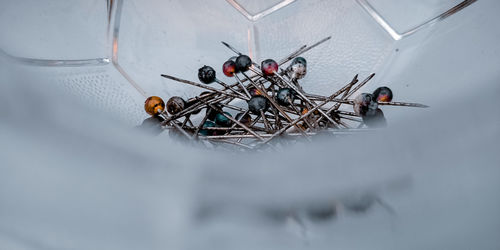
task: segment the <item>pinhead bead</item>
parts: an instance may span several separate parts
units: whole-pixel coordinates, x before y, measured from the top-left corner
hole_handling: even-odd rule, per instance
[[[254,96],[248,101],[248,105],[249,111],[253,113],[254,114],[258,115],[262,114],[260,113],[261,111],[266,112],[269,108],[270,105],[268,100],[265,97],[261,96]]]
[[[307,114],[309,110],[306,108],[302,108],[301,113],[301,115],[306,115]]]
[[[259,95],[262,95],[262,93],[259,89],[255,88],[251,88],[247,91],[250,93],[251,97]]]
[[[215,123],[220,126],[223,127],[228,127],[232,125],[232,120],[231,120],[225,116],[221,113],[217,113],[215,117]],[[230,113],[226,112],[223,113],[226,115],[232,117]]]
[[[287,71],[286,71],[288,76],[293,79],[300,79],[304,78],[307,72],[307,64],[306,60],[302,57],[298,57],[296,58],[295,58],[287,69]]]
[[[271,76],[275,74],[274,73],[278,71],[278,67],[279,67],[277,62],[271,59],[267,59],[263,61],[262,60],[261,67],[263,75],[267,76]]]
[[[215,120],[216,115],[219,113],[218,111],[213,109],[210,107],[208,107],[206,111],[207,119],[209,120],[213,120],[211,121]],[[223,109],[222,108],[220,105],[216,104],[214,106],[219,109]]]
[[[205,121],[202,127],[199,131],[199,134],[204,136],[215,135],[216,135],[216,131],[214,130],[203,129],[204,128],[215,127],[216,127],[216,124],[214,122],[210,121]]]
[[[144,131],[156,135],[157,135],[164,131],[163,130],[161,126],[161,123],[165,120],[160,116],[153,116],[144,120],[142,124],[139,126],[138,127]]]
[[[224,75],[228,76],[229,77],[233,77],[236,72],[236,63],[232,60],[228,60],[223,64],[222,68]]]
[[[366,115],[362,117],[363,121],[367,127],[372,128],[380,128],[388,126],[384,115],[382,111],[382,110],[377,108],[374,114],[368,115]]]
[[[235,62],[236,64],[236,71],[239,72],[245,72],[251,67],[252,63],[251,58],[246,55],[241,55],[237,57]]]
[[[194,99],[194,100],[187,101],[186,104],[185,108],[187,109],[199,103],[198,100]],[[200,113],[201,109],[197,109],[196,111],[190,112],[190,113],[194,115]]]
[[[302,107],[301,110],[301,115],[306,115],[309,111],[310,110],[306,107]],[[309,115],[313,115],[317,116],[321,114],[316,110],[314,111]]]
[[[368,93],[362,93],[354,99],[354,104],[353,108],[355,113],[358,115],[362,116],[369,115],[374,115],[378,106],[377,102],[375,100],[373,95]]]
[[[248,113],[243,116],[243,114],[245,113],[241,112],[237,114],[235,119],[239,121],[241,123],[248,126],[252,121],[251,117]]]
[[[295,94],[296,94],[294,90],[290,88],[282,88],[278,90],[276,97],[278,104],[285,106],[292,104],[292,103],[295,98]]]
[[[307,66],[307,62],[305,58],[301,57],[297,57],[293,59],[291,64],[293,65],[294,64],[301,64],[305,66]]]
[[[391,102],[393,98],[393,94],[391,89],[387,87],[383,86],[376,89],[373,93],[373,95],[376,101],[379,102]]]
[[[216,73],[214,69],[212,67],[208,66],[204,65],[206,66],[201,67],[198,72],[198,77],[201,82],[207,84],[213,83],[216,79]]]
[[[149,115],[154,116],[161,114],[165,109],[165,104],[164,102],[160,97],[156,96],[151,96],[146,99],[144,107],[145,110]]]
[[[199,100],[196,98],[191,98],[186,101],[186,105],[185,109],[187,109],[195,105],[199,104]],[[213,93],[209,91],[206,91],[202,92],[197,96],[201,98],[202,96],[206,97],[206,95],[211,94]],[[201,109],[202,108],[198,109],[195,111],[189,113],[191,114],[196,114],[200,113]]]
[[[176,96],[172,97],[167,101],[167,110],[170,114],[174,115],[182,111],[186,108],[187,105],[185,100],[180,97]]]

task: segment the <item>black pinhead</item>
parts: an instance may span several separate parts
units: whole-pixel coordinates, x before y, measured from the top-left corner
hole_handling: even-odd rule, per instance
[[[245,113],[241,112],[237,114],[235,119],[237,120],[241,123],[245,125],[249,125],[250,124],[252,120],[250,115],[248,113],[243,116],[243,114]]]
[[[269,108],[270,105],[268,100],[265,97],[261,96],[254,96],[248,101],[248,105],[249,111],[253,113],[253,114],[260,115],[261,113],[261,111],[266,112]]]
[[[152,116],[144,120],[142,124],[138,126],[141,129],[145,131],[154,135],[157,135],[164,131],[163,130],[161,124],[164,120],[161,116]]]
[[[377,108],[373,114],[362,116],[363,121],[367,127],[372,128],[382,128],[387,126],[387,122],[383,113],[382,110]]]
[[[213,109],[210,107],[208,107],[206,111],[208,121],[209,120],[213,120],[211,121],[215,120],[216,115],[219,113],[218,111]],[[214,106],[219,109],[223,109],[222,108],[219,104],[215,104]]]
[[[190,100],[186,102],[186,107],[185,107],[186,109],[192,107],[192,106],[197,104],[199,103],[198,100],[194,99],[192,100]],[[200,113],[201,109],[199,109],[190,113],[194,115]]]
[[[292,104],[296,94],[294,90],[290,88],[282,88],[278,90],[276,97],[278,104],[285,106]]]
[[[216,73],[214,69],[212,67],[208,66],[204,65],[206,66],[201,67],[198,72],[198,77],[201,82],[207,84],[213,83],[216,79]]]
[[[248,70],[251,67],[252,63],[251,58],[246,55],[241,55],[237,57],[235,62],[236,64],[236,70],[239,72],[244,72]]]

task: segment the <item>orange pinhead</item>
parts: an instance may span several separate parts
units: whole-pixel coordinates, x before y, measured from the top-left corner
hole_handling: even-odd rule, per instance
[[[165,109],[165,104],[163,100],[160,97],[156,96],[152,96],[148,98],[147,98],[145,102],[144,108],[147,113],[152,116],[156,116],[163,112]]]

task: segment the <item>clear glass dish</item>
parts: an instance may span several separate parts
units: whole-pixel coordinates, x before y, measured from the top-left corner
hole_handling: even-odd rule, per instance
[[[476,0],[428,0],[424,1],[360,0],[326,1],[322,0],[246,1],[242,0],[190,1],[131,0],[83,1],[44,3],[34,0],[2,2],[0,21],[0,52],[4,56],[54,80],[57,85],[70,91],[89,104],[106,111],[110,111],[127,121],[137,124],[145,115],[142,111],[142,103],[146,96],[156,95],[166,98],[177,95],[187,98],[200,93],[198,89],[181,85],[161,78],[160,74],[165,73],[196,81],[197,69],[204,65],[210,65],[219,70],[223,62],[234,54],[219,43],[224,40],[259,62],[268,58],[279,59],[305,44],[309,45],[327,36],[333,36],[330,41],[304,54],[310,64],[308,76],[303,80],[305,90],[318,93],[329,92],[338,88],[357,74],[364,77],[373,72],[377,74],[375,82],[391,81],[386,77],[405,50],[415,49],[437,27],[432,25],[458,12]],[[222,81],[232,81],[220,74]]]
[[[76,0],[72,1],[0,0],[0,82],[9,73],[19,74],[12,83],[0,84],[0,193],[0,247],[11,249],[288,249],[498,249],[499,201],[496,195],[499,184],[497,139],[499,134],[498,91],[500,56],[499,1],[389,0],[213,0],[209,1],[121,0]],[[309,45],[331,35],[331,40],[304,54],[310,65],[302,86],[310,93],[329,93],[359,74],[361,79],[373,72],[378,74],[365,88],[371,92],[376,86],[387,85],[396,93],[395,100],[418,102],[430,105],[425,111],[383,108],[387,119],[394,127],[371,134],[292,146],[279,153],[268,152],[229,154],[225,151],[210,151],[180,144],[165,133],[153,138],[131,132],[147,116],[143,108],[145,96],[158,95],[166,99],[175,94],[186,98],[200,93],[199,89],[163,79],[160,74],[165,73],[196,81],[198,68],[206,64],[216,68],[222,80],[231,81],[220,74],[221,63],[234,54],[219,42],[226,41],[258,61],[268,58],[279,59],[305,44]],[[118,124],[108,116],[74,103],[73,97],[122,119],[129,124]],[[314,221],[316,207],[325,206],[330,219]],[[21,69],[11,72],[5,61]],[[55,89],[72,93],[68,97]]]

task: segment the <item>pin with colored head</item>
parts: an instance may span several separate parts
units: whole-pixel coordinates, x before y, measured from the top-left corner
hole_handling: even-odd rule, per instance
[[[156,96],[152,96],[148,98],[147,98],[145,102],[144,108],[147,113],[152,116],[156,116],[161,114],[165,109],[165,104],[163,100],[160,97]]]
[[[393,98],[393,94],[390,88],[384,86],[376,89],[373,93],[373,95],[376,101],[379,102],[391,102]]]
[[[274,73],[278,71],[279,67],[278,63],[272,59],[267,59],[263,61],[262,60],[261,66],[262,74],[265,76],[269,76],[267,77],[274,75]]]
[[[292,62],[287,68],[286,72],[289,78],[293,80],[301,79],[304,78],[307,72],[307,63],[305,58],[301,57],[295,57]]]
[[[193,107],[193,106],[198,104],[200,103],[196,100],[190,100],[186,102],[186,109]],[[192,114],[196,114],[200,113],[201,109],[202,108],[198,108],[194,110],[188,113]]]
[[[216,127],[216,124],[214,122],[210,121],[205,121],[202,127],[203,128],[199,130],[199,134],[205,136],[216,135],[216,131],[214,130],[210,130],[205,128]]]
[[[291,105],[295,99],[296,98],[296,94],[294,90],[290,88],[280,88],[277,93],[276,95],[276,99],[278,103],[279,104],[285,106]]]
[[[252,98],[254,96],[262,95],[262,94],[261,90],[258,89],[253,87],[253,88],[248,89],[249,92]]]
[[[380,128],[385,127],[387,126],[387,122],[383,113],[381,109],[377,108],[373,114],[362,116],[363,121],[366,126],[370,128]]]
[[[244,93],[249,99],[252,95],[249,92],[246,87],[236,74],[237,73],[244,73],[245,72],[251,67],[252,63],[251,59],[248,56],[244,55],[239,55],[234,61],[233,58],[232,58],[225,62],[222,67],[223,71],[224,74],[229,77],[235,77]]]
[[[155,135],[157,135],[163,132],[163,127],[162,129],[161,123],[166,119],[164,119],[160,116],[152,116],[144,120],[142,124],[137,127],[148,133]]]
[[[210,84],[214,82],[218,83],[226,89],[228,89],[235,93],[235,94],[240,95],[240,93],[233,89],[229,86],[220,80],[216,78],[216,72],[212,67],[205,65],[198,70],[198,77],[201,82],[205,84]]]
[[[236,65],[235,61],[231,60],[229,60],[225,62],[222,67],[223,73],[228,77],[233,77],[235,73],[238,73],[236,69]]]
[[[236,72],[244,72],[248,71],[252,64],[252,61],[250,57],[246,55],[240,55],[236,58],[235,62]]]
[[[237,114],[235,119],[239,121],[241,123],[248,126],[252,121],[251,116],[247,113],[249,112],[243,113],[245,112],[241,112]]]
[[[231,126],[233,122],[228,118],[226,117],[228,116],[232,117],[230,113],[228,112],[224,112],[225,115],[221,114],[223,113],[217,113],[215,116],[215,120],[214,118],[215,124],[216,124],[222,127],[229,127]]]
[[[211,108],[212,107],[207,107],[206,113],[207,119],[212,121],[215,120],[216,115],[219,113],[218,111]],[[217,105],[213,105],[218,109],[222,109],[222,108],[219,104],[215,104]]]
[[[366,93],[362,93],[354,99],[354,104],[353,108],[355,113],[360,116],[370,115],[374,115],[378,106],[377,102],[375,100],[374,102],[374,97],[372,94]]]
[[[206,84],[210,84],[216,81],[216,73],[214,69],[211,67],[206,65],[198,69],[198,78],[201,82]]]
[[[262,96],[253,96],[248,102],[248,108],[250,112],[254,114],[259,115],[261,114],[261,110],[263,112],[265,112],[269,109],[270,105],[269,100]]]
[[[175,97],[171,97],[167,102],[167,105],[166,105],[168,113],[174,115],[179,113],[185,109],[187,105],[185,100],[182,98],[177,96],[173,96]]]

